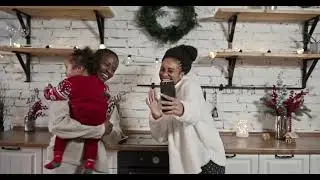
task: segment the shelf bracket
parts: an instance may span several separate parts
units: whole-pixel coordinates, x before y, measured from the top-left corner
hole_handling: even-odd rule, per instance
[[[228,60],[228,85],[226,86],[232,86],[232,83],[234,71],[237,58],[238,57],[230,57],[225,59]]]
[[[315,67],[318,62],[319,59],[305,59],[304,61],[303,59],[302,70],[302,87],[303,89],[306,88],[307,81]],[[313,60],[313,61],[309,69],[308,71],[307,69],[308,61],[311,61],[309,60]]]
[[[27,14],[16,9],[11,9],[16,12],[16,14],[21,26],[23,29],[25,34],[26,44],[29,45],[31,44],[31,16]],[[26,19],[26,23],[24,22],[23,17],[23,15]]]
[[[105,26],[104,21],[105,18],[103,17],[99,11],[95,10],[94,11],[96,18],[98,28],[99,32],[100,40],[100,44],[104,44],[104,30]]]
[[[26,76],[26,81],[24,82],[31,82],[31,73],[30,69],[31,59],[31,55],[27,53],[26,55],[25,53],[26,59],[26,60],[25,64],[21,55],[21,53],[17,52],[12,52],[15,53],[20,63],[20,64],[22,67]]]
[[[319,16],[317,16],[313,18],[304,22],[303,33],[303,38],[304,50],[306,53],[308,49],[308,45],[310,41],[310,39],[315,29],[315,27],[316,27],[319,20]],[[309,25],[311,21],[313,21],[310,30],[309,29]]]
[[[238,14],[234,14],[236,15],[231,16],[229,20],[228,21],[228,48],[231,49],[232,49],[232,45],[235,29],[237,20]]]

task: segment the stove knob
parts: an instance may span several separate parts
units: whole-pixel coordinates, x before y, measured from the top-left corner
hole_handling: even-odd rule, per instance
[[[160,161],[159,157],[155,156],[152,158],[152,162],[155,164],[158,164]]]

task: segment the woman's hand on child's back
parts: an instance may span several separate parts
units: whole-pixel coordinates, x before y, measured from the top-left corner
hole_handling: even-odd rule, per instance
[[[107,122],[105,133],[105,135],[109,135],[112,131],[113,127],[113,124],[109,122]]]

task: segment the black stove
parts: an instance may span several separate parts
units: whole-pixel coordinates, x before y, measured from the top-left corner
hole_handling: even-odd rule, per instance
[[[118,154],[118,174],[169,174],[169,159],[168,152],[166,151],[119,151]]]

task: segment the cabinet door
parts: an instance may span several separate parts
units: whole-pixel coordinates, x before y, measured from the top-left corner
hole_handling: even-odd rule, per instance
[[[117,164],[118,166],[117,159],[117,151],[111,150],[107,150],[107,160],[109,172],[109,174],[117,174]]]
[[[102,164],[101,165],[108,168],[107,171],[109,172],[100,172],[98,171],[94,173],[97,174],[117,174],[117,151],[111,150],[107,150],[106,153],[106,162],[105,162]]]
[[[227,160],[226,169],[226,174],[257,174],[258,172],[258,155],[244,155],[234,154],[232,155],[226,155]]]
[[[320,155],[310,155],[310,174],[320,174]]]
[[[259,173],[262,174],[309,174],[309,155],[259,155]]]
[[[3,146],[0,150],[0,174],[41,174],[42,172],[42,149],[40,148],[31,148],[11,147]]]

